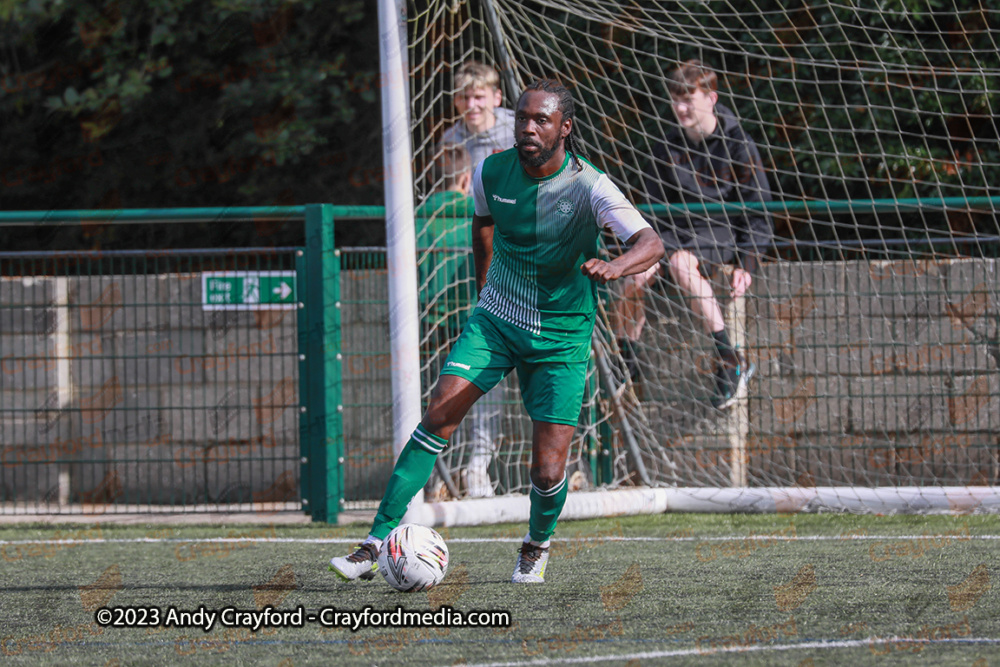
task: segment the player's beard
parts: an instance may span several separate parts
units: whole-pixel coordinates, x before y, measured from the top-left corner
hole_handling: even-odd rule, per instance
[[[549,161],[558,149],[560,139],[556,139],[552,145],[547,147],[536,141],[525,142],[524,140],[517,142],[515,146],[518,152],[520,161],[523,166],[533,168],[537,168]],[[532,145],[539,148],[538,152],[533,156],[525,154],[522,150],[523,145]]]

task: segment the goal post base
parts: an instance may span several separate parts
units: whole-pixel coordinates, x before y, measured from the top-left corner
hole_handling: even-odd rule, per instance
[[[871,514],[936,514],[1000,513],[1000,487],[989,486],[979,487],[954,486],[950,487],[756,487],[734,488],[640,488],[570,493],[560,519],[567,520],[672,512],[741,513],[845,512]],[[441,527],[479,525],[528,521],[530,506],[529,498],[523,495],[471,500],[413,504],[402,521]]]

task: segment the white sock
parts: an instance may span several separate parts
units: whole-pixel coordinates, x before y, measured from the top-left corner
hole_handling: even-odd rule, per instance
[[[523,541],[542,548],[549,548],[551,541],[547,540],[542,543],[536,542],[538,541],[531,540],[530,536],[530,532],[525,536]]]
[[[365,544],[372,544],[377,548],[375,549],[380,551],[383,540],[370,535],[362,542]]]

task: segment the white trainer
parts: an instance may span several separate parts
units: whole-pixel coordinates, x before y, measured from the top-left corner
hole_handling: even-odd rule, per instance
[[[362,543],[354,553],[343,557],[336,557],[331,559],[329,569],[334,572],[337,576],[345,581],[352,581],[357,579],[370,580],[374,578],[378,568],[377,560],[378,554],[378,549],[373,543]]]
[[[533,544],[525,540],[520,548],[511,583],[544,583],[544,575],[549,555],[549,548]]]

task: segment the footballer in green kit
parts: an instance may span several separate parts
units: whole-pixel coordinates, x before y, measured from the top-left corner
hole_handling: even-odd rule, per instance
[[[486,157],[473,174],[473,247],[479,303],[448,356],[423,417],[398,458],[368,538],[350,555],[331,559],[331,569],[344,580],[373,578],[380,543],[403,517],[408,504],[429,478],[436,459],[474,402],[516,368],[524,405],[533,422],[529,530],[518,552],[512,583],[543,583],[551,538],[568,493],[565,469],[569,448],[581,409],[597,302],[597,284],[646,271],[663,257],[663,242],[611,180],[578,154],[574,132],[575,105],[569,90],[554,80],[541,80],[529,85],[519,98],[515,112],[515,148]],[[629,249],[609,262],[598,258],[599,238],[603,229],[611,230]]]

